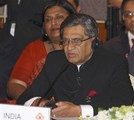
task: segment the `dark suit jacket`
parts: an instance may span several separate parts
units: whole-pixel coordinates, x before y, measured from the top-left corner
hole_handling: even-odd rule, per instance
[[[0,98],[7,98],[7,92],[6,88],[8,79],[9,79],[10,73],[12,69],[14,64],[15,64],[17,57],[15,53],[17,53],[17,48],[13,46],[16,46],[16,44],[15,40],[10,34],[5,32],[6,31],[1,30],[3,31],[0,31],[0,37],[1,35],[3,40],[8,40],[6,41],[2,41],[0,44]]]
[[[115,52],[116,53],[126,55],[124,54],[129,54],[130,52],[130,48],[129,44],[128,37],[127,33],[123,32],[122,31],[121,35],[118,36],[113,38],[107,42],[104,43],[104,48],[107,48],[105,49],[112,51],[110,52]]]
[[[104,48],[105,48],[110,51],[113,52],[120,54],[123,54],[125,56],[129,56],[130,58],[129,53],[130,55],[130,47],[128,38],[128,34],[123,32],[122,32],[120,36],[115,37],[107,42],[105,43],[104,44]],[[134,57],[131,53],[131,57],[130,59],[132,59],[128,61],[129,63],[129,73],[133,75],[134,77]]]
[[[128,68],[126,60],[123,57],[112,54],[108,52],[101,48],[97,48],[99,49],[96,49],[91,59],[89,60],[80,67],[80,71],[78,71],[77,66],[68,62],[63,51],[57,51],[53,52],[48,55],[47,60],[45,66],[37,78],[33,83],[20,97],[17,102],[17,104],[23,104],[28,100],[33,97],[38,96],[49,98],[53,96],[55,97],[56,101],[69,101],[74,103],[75,104],[88,104],[92,105],[95,111],[95,115],[97,112],[98,108],[103,108],[107,109],[113,106],[127,105],[131,105],[133,102],[133,88],[132,88],[128,74]],[[92,92],[96,92],[96,94],[94,94],[90,96],[91,95],[88,94]]]

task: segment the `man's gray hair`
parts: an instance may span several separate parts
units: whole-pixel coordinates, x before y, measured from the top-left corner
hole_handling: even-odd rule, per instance
[[[68,27],[77,26],[75,25],[80,25],[84,27],[85,29],[85,35],[90,36],[88,37],[93,37],[97,38],[98,36],[98,27],[96,22],[94,18],[88,15],[79,13],[75,13],[77,14],[73,14],[69,16],[65,19],[61,25],[60,30],[60,36],[62,40],[64,28]]]

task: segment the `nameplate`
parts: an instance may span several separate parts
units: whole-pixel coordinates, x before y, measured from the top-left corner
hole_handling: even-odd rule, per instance
[[[0,120],[50,120],[51,118],[51,109],[49,108],[40,107],[26,106],[16,105],[0,104]]]

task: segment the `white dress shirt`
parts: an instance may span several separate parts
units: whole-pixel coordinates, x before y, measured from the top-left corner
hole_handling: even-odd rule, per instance
[[[128,30],[128,37],[130,48],[131,49],[133,45],[132,40],[130,39],[134,39],[134,35],[130,32]]]
[[[84,118],[88,116],[93,117],[94,113],[93,108],[91,105],[80,105],[81,109],[81,116]],[[31,100],[26,101],[24,105],[27,106],[31,106],[31,105],[35,99],[36,100],[38,98],[42,98],[40,97],[34,97],[30,99]]]

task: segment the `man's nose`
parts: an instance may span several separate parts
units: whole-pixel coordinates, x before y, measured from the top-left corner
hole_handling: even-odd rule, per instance
[[[73,49],[75,46],[74,41],[70,40],[69,39],[67,46],[69,50]]]

